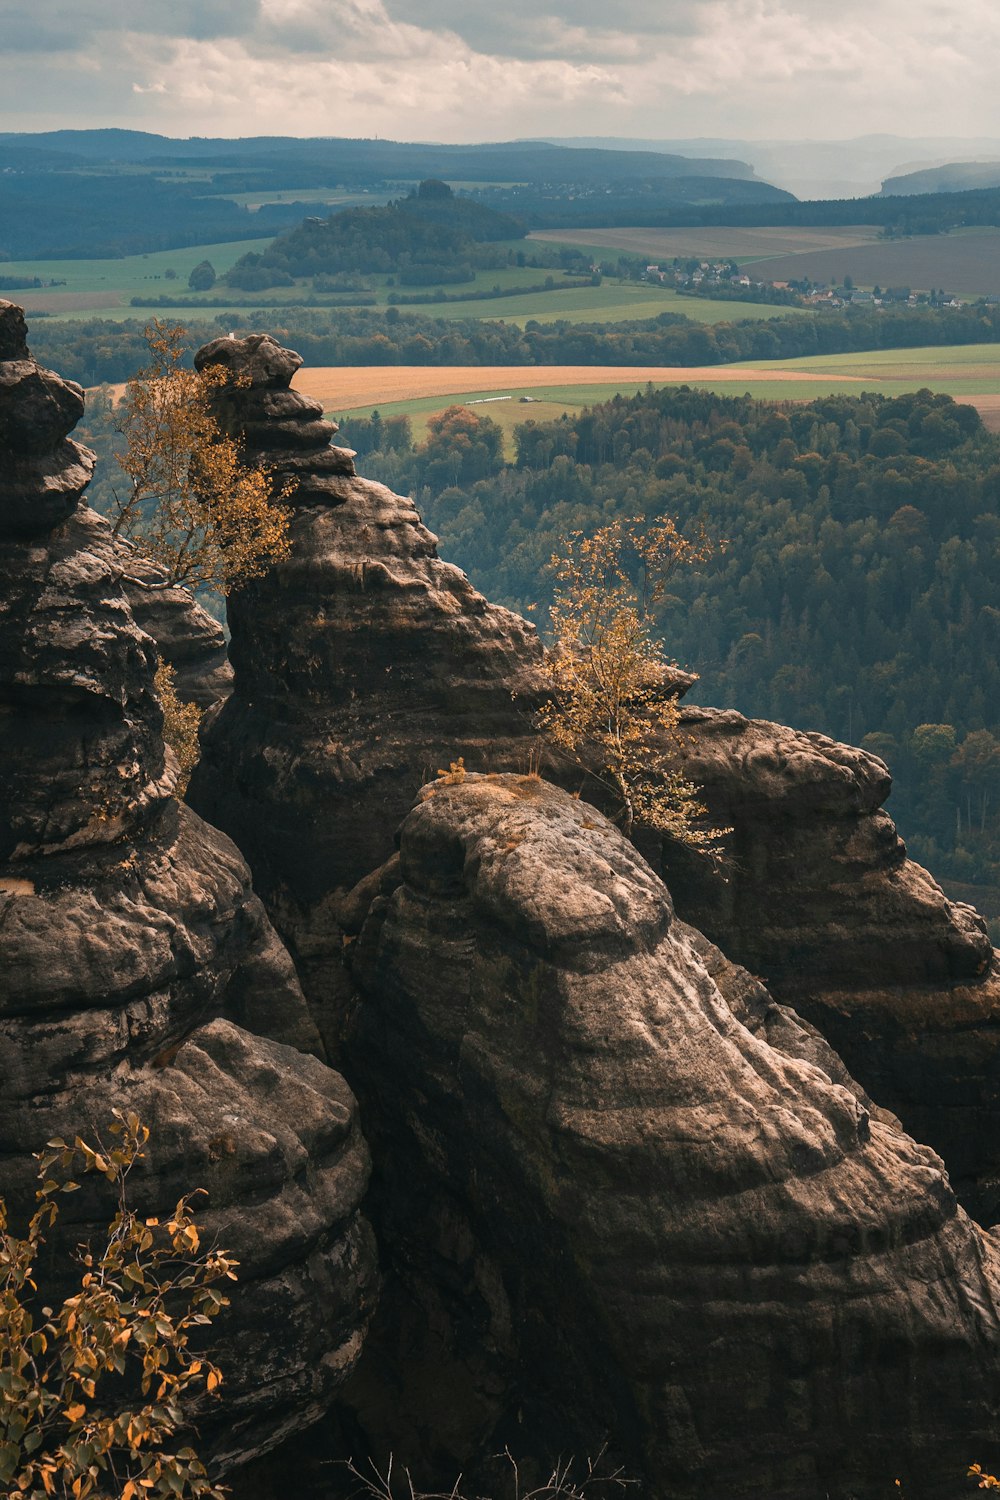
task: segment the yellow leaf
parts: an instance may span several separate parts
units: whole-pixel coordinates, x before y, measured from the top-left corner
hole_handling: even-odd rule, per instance
[[[71,1422],[75,1422],[81,1419],[86,1413],[86,1406],[81,1403],[77,1403],[66,1408],[66,1416]]]

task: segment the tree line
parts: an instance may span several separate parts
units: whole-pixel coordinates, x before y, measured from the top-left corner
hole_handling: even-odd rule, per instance
[[[938,875],[960,881],[1000,885],[1000,438],[985,431],[975,409],[927,391],[896,398],[839,395],[792,407],[680,388],[615,399],[576,416],[516,428],[516,459],[505,462],[500,428],[486,415],[456,407],[436,417],[417,446],[399,419],[344,420],[341,439],[359,450],[361,471],[414,495],[445,556],[461,565],[488,596],[525,612],[551,602],[550,559],[572,532],[591,534],[617,516],[676,517],[682,529],[701,526],[721,544],[711,558],[672,579],[657,622],[671,654],[702,677],[692,697],[862,744],[887,761],[896,779],[891,808],[914,853]]]
[[[958,307],[858,306],[758,320],[740,319],[708,326],[675,312],[618,323],[527,322],[526,326],[476,318],[436,319],[397,308],[265,309],[248,317],[235,311],[187,325],[191,349],[224,332],[266,331],[299,351],[308,365],[596,365],[700,366],[884,349],[1000,342],[1000,304],[983,301]],[[122,382],[141,368],[145,358],[144,322],[137,319],[60,321],[30,318],[32,344],[39,358],[84,385]]]

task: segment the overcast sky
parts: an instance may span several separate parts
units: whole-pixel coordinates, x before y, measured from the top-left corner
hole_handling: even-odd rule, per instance
[[[276,134],[370,136],[465,142],[544,135],[843,137],[877,130],[906,135],[1000,135],[996,72],[1000,43],[1000,7],[992,0],[965,0],[961,7],[934,0],[622,0],[23,0],[0,0],[0,128],[12,131],[102,125],[134,127],[178,136]]]

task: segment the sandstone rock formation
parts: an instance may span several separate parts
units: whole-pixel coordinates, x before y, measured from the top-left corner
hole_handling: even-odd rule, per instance
[[[767,997],[674,918],[667,891],[634,849],[596,810],[529,776],[454,777],[429,785],[401,829],[396,892],[376,897],[352,955],[363,989],[350,1053],[375,1133],[380,1224],[395,1253],[394,1324],[378,1329],[372,1349],[381,1368],[359,1372],[358,1409],[375,1430],[387,1418],[417,1449],[429,1430],[445,1450],[461,1429],[541,1455],[589,1451],[605,1437],[655,1496],[873,1497],[895,1492],[939,1498],[958,1492],[967,1462],[993,1441],[1000,1374],[1000,1259],[995,1241],[961,1212],[935,1153],[872,1117],[853,1093],[808,1060],[809,1034],[785,1013],[752,1033],[733,1016],[733,999],[764,1023]],[[698,955],[703,953],[729,987],[728,1005]],[[448,1407],[435,1427],[422,1401]],[[403,1390],[384,1377],[409,1363]]]
[[[189,785],[189,801],[234,838],[252,866],[256,886],[290,949],[329,1046],[336,1048],[347,991],[341,960],[342,904],[353,887],[391,854],[394,831],[426,776],[461,756],[471,769],[510,764],[527,770],[533,751],[532,711],[543,690],[537,669],[542,652],[532,625],[481,598],[458,569],[438,560],[434,537],[423,526],[412,502],[354,474],[353,454],[329,445],[334,425],[320,421],[321,406],[287,388],[301,359],[262,334],[242,340],[219,339],[198,352],[198,367],[221,360],[249,382],[228,392],[219,419],[243,435],[249,457],[264,456],[278,475],[295,477],[292,556],[229,598],[235,690],[203,737],[205,754]]]
[[[209,1444],[220,1468],[230,1467],[322,1413],[358,1353],[373,1293],[374,1261],[370,1232],[358,1209],[369,1167],[353,1097],[343,1079],[309,1053],[322,1051],[292,966],[251,888],[248,869],[232,843],[173,798],[153,687],[154,643],[136,627],[123,589],[121,553],[104,522],[78,502],[92,471],[92,455],[66,437],[82,410],[81,392],[30,360],[19,308],[0,302],[0,425],[6,456],[0,475],[0,1027],[3,1040],[0,1147],[4,1162],[2,1190],[16,1216],[32,1200],[35,1166],[31,1153],[53,1134],[107,1130],[112,1105],[134,1106],[153,1130],[149,1159],[136,1187],[143,1207],[158,1212],[198,1186],[209,1190],[205,1222],[242,1261],[238,1292],[219,1332],[228,1391]],[[88,1185],[63,1211],[63,1250],[108,1221],[110,1211]]]
[[[681,913],[723,948],[727,956],[762,976],[773,993],[815,1024],[879,1103],[898,1113],[910,1131],[942,1153],[961,1199],[984,1224],[1000,1220],[1000,973],[983,921],[970,907],[949,901],[926,871],[909,860],[883,805],[891,787],[884,763],[858,749],[730,712],[685,707],[682,724],[688,736],[687,770],[702,788],[715,820],[732,828],[725,882],[675,853],[668,882]]]
[[[220,624],[184,587],[168,585],[166,570],[134,549],[130,543],[119,542],[124,589],[134,618],[141,629],[155,640],[160,658],[175,670],[175,689],[180,699],[206,709],[227,696],[231,690],[233,674],[224,633]]]
[[[461,756],[470,769],[526,770],[539,751],[532,714],[547,692],[534,627],[478,596],[460,572],[442,561],[411,502],[355,475],[349,452],[328,446],[333,427],[320,421],[320,407],[288,388],[300,357],[257,335],[207,345],[198,358],[239,368],[251,383],[230,393],[224,419],[283,472],[299,477],[291,557],[229,602],[237,690],[205,735],[205,756],[192,781],[189,799],[241,845],[273,919],[288,942],[329,1047],[337,1048],[350,989],[342,964],[343,935],[357,922],[352,887],[391,855],[395,829],[422,781]],[[928,874],[908,860],[882,807],[890,785],[883,765],[859,750],[724,711],[684,708],[692,779],[703,785],[716,823],[734,828],[728,865],[721,875],[667,850],[668,883],[680,912],[821,1029],[874,1098],[944,1154],[965,1203],[987,1223],[1000,1218],[1000,992],[983,926],[970,910],[948,902]],[[546,762],[546,775],[591,797],[599,790],[572,767]]]

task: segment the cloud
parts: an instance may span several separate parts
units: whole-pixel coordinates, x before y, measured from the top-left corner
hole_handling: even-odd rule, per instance
[[[51,54],[85,48],[101,39],[119,37],[130,31],[155,37],[183,37],[204,38],[252,34],[259,13],[261,0],[174,0],[167,6],[160,0],[43,0],[43,4],[23,0],[3,0],[3,51]]]
[[[598,94],[614,95],[621,87],[613,72],[590,65],[576,65],[560,60],[526,64],[471,52],[450,38],[422,32],[412,39],[402,29],[376,59],[366,53],[359,36],[339,49],[340,56],[272,51],[265,57],[257,56],[244,42],[221,39],[209,44],[185,40],[172,44],[169,59],[158,59],[155,76],[165,82],[171,109],[182,111],[205,134],[207,118],[213,132],[236,133],[246,121],[247,98],[254,99],[254,130],[305,135],[391,135],[401,139],[483,139],[510,134],[511,121],[531,121],[524,133],[537,132],[544,118],[552,118]]]
[[[278,0],[4,0],[3,50],[0,54],[0,120],[6,129],[95,123],[139,126],[179,135],[283,133],[464,140],[535,135],[826,137],[871,132],[991,134],[995,127],[993,59],[1000,41],[1000,11],[991,0],[966,0],[960,15],[924,0],[804,0],[619,0],[612,25],[606,0],[420,0]]]

